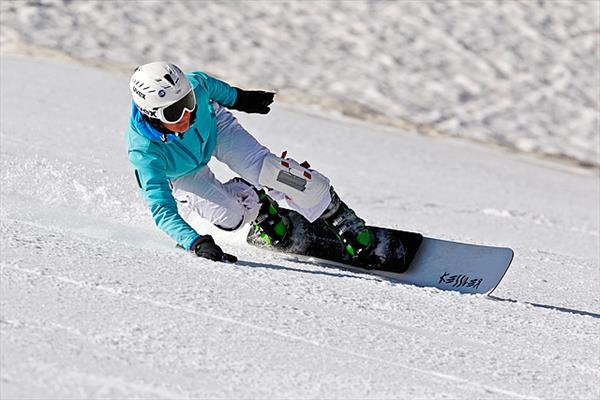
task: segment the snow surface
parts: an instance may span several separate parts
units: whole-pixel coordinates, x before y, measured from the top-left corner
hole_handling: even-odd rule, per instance
[[[21,51],[32,45],[64,52],[81,59],[122,63],[131,67],[158,59],[169,59],[187,69],[201,69],[242,85],[258,85],[280,91],[280,99],[337,109],[344,113],[374,119],[424,132],[467,137],[525,151],[570,158],[582,163],[600,166],[600,0],[504,1],[226,1],[213,2],[171,1],[5,1],[0,3],[0,43],[4,51]]]
[[[0,398],[222,398],[479,399],[564,398],[600,398],[599,178],[595,171],[556,164],[456,139],[428,137],[350,119],[276,104],[269,116],[238,115],[244,125],[275,152],[286,149],[301,162],[305,158],[331,178],[340,194],[359,214],[374,224],[419,231],[433,237],[512,247],[517,257],[493,298],[404,285],[373,275],[325,267],[250,248],[243,241],[244,234],[220,233],[190,216],[199,231],[212,233],[224,249],[240,257],[236,265],[213,263],[175,249],[173,243],[154,227],[126,158],[123,136],[130,108],[128,75],[60,61],[21,57],[2,57],[0,75],[1,204],[0,221]],[[219,176],[228,176],[224,166],[214,164]]]

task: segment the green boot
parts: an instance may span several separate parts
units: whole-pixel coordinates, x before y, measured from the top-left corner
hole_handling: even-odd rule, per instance
[[[289,225],[288,219],[280,214],[278,206],[276,202],[271,197],[266,194],[264,190],[259,190],[258,194],[261,205],[258,216],[252,224],[253,227],[259,234],[264,243],[270,245],[275,245],[279,244],[286,239]]]
[[[370,228],[366,226],[365,221],[358,217],[353,210],[348,207],[339,197],[332,186],[330,190],[331,196],[331,203],[320,218],[324,221],[329,228],[343,243],[348,254],[353,257],[363,260],[368,260],[371,256],[375,247],[375,238]]]

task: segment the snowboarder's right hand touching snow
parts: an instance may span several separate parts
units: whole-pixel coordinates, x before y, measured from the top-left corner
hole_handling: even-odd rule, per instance
[[[215,261],[219,261],[233,263],[237,262],[237,257],[223,252],[221,248],[215,243],[213,238],[209,235],[200,236],[191,246],[191,251],[195,253],[199,257],[206,258]]]

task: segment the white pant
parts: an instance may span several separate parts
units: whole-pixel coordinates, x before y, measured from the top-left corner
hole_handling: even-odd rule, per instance
[[[218,181],[208,166],[193,174],[181,177],[172,181],[174,196],[181,205],[188,208],[213,224],[223,229],[230,230],[236,229],[256,218],[260,206],[258,196],[254,190],[244,183],[237,180],[230,180],[224,184]],[[235,117],[223,107],[214,102],[217,121],[217,139],[213,156],[227,165],[241,177],[255,187],[261,189],[258,179],[264,158],[271,152],[263,146],[239,124]],[[281,200],[285,199],[288,206],[301,214],[310,221],[314,221],[322,214],[332,200],[327,196],[315,206],[309,209],[304,209],[300,207],[289,197],[289,193],[270,191],[269,195],[276,200]]]

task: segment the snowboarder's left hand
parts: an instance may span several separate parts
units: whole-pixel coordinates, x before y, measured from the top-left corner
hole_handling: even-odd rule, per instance
[[[273,102],[275,94],[274,92],[258,91],[248,91],[237,88],[233,88],[237,91],[237,98],[234,104],[228,108],[250,113],[254,113],[267,114],[270,110],[269,105]]]

